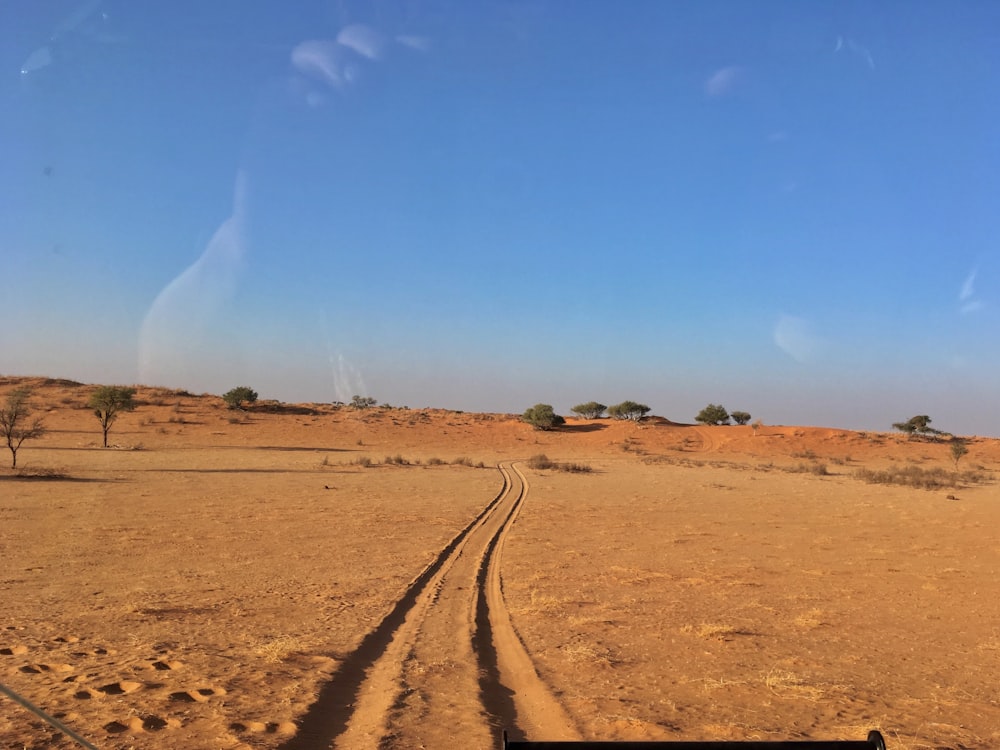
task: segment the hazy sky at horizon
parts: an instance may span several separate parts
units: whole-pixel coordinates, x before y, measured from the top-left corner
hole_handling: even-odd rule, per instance
[[[985,2],[303,2],[294,9],[275,1],[137,4],[116,0],[18,0],[0,5],[0,265],[6,320],[0,328],[0,372],[170,386],[217,394],[243,383],[282,401],[348,400],[355,392],[400,405],[515,412],[542,401],[564,413],[581,401],[639,400],[670,419],[687,422],[709,401],[748,411],[767,422],[882,430],[917,413],[931,414],[935,427],[963,434],[1000,435],[1000,261],[1000,4]]]

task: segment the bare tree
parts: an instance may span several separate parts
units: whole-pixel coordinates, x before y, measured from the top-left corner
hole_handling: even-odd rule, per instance
[[[25,440],[41,437],[45,432],[41,417],[31,418],[31,408],[28,402],[32,392],[29,388],[21,387],[9,393],[5,404],[0,410],[0,429],[12,454],[12,469],[17,467],[17,451]]]

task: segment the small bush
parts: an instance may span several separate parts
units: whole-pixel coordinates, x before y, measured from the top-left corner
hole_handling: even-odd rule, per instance
[[[562,416],[555,414],[552,405],[539,403],[525,411],[522,416],[522,420],[530,424],[538,430],[550,430],[565,424],[565,420]]]
[[[537,470],[554,470],[575,473],[590,473],[593,469],[589,465],[570,462],[559,462],[551,460],[544,454],[538,454],[528,459],[527,464],[530,468]]]
[[[238,386],[224,393],[222,397],[229,409],[236,410],[244,410],[243,403],[252,404],[256,402],[258,398],[258,392],[247,386]],[[179,401],[175,408],[179,409],[181,405]]]
[[[355,459],[353,463],[360,466],[367,468],[374,464],[373,460],[367,456],[362,456]]]
[[[473,468],[473,462],[467,457],[457,457],[451,460],[451,465],[459,465],[468,467]]]
[[[548,458],[545,454],[538,454],[533,456],[527,461],[527,465],[531,468],[537,470],[545,470],[554,468],[557,464]]]
[[[446,462],[441,459],[437,457],[432,457],[427,460],[427,465],[432,466],[437,466],[444,465]]]

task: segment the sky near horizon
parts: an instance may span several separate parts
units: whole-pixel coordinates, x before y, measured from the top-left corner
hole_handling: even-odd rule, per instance
[[[6,320],[0,330],[0,373],[167,386],[218,394],[243,383],[281,401],[329,402],[361,393],[395,405],[514,412],[544,401],[563,413],[579,402],[635,400],[676,421],[689,421],[709,402],[749,412],[766,423],[883,430],[918,413],[954,433],[1000,436],[1000,4],[989,2],[456,2],[282,2],[264,0],[135,4],[119,0],[17,0],[0,5],[0,266]]]

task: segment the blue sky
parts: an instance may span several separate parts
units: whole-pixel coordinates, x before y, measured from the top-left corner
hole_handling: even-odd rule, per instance
[[[0,329],[0,373],[66,376],[90,382],[143,383],[219,393],[241,383],[283,401],[329,401],[363,393],[396,405],[518,412],[539,401],[564,412],[580,401],[639,400],[663,415],[684,422],[711,401],[771,422],[877,430],[923,412],[944,430],[999,436],[1000,46],[1000,6],[995,3],[791,2],[304,2],[294,11],[277,1],[141,4],[110,0],[18,2],[0,7],[0,238],[6,323]]]

